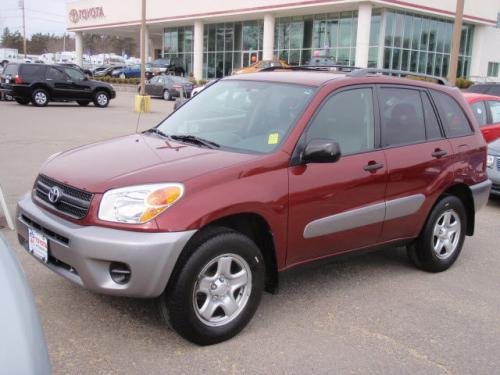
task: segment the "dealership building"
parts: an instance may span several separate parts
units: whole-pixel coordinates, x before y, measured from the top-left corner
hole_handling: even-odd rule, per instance
[[[448,71],[456,0],[414,0],[410,1],[388,0],[358,1],[344,0],[186,0],[171,2],[161,0],[147,0],[146,21],[146,48],[149,59],[176,56],[183,58],[186,71],[199,80],[229,75],[235,70],[258,60],[282,59],[292,65],[306,64],[315,56],[330,56],[339,64],[412,71],[446,77]],[[465,0],[465,5],[457,75],[477,80],[500,81],[500,0]],[[67,2],[68,31],[75,32],[77,58],[80,62],[83,51],[82,36],[85,32],[139,38],[141,7],[141,0],[80,0]]]

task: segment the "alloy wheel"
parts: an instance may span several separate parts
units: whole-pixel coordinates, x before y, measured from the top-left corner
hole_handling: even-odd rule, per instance
[[[249,265],[241,256],[234,254],[223,254],[211,260],[202,270],[199,274],[193,289],[193,306],[197,317],[205,324],[211,326],[219,326],[224,325],[235,319],[244,309],[249,299],[252,288],[252,273]]]
[[[435,254],[440,259],[447,259],[456,251],[460,240],[461,228],[461,220],[456,210],[450,209],[441,214],[435,224],[431,244]]]

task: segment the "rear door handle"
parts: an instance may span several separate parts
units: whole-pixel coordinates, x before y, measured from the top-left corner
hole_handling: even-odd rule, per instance
[[[447,153],[447,151],[438,148],[434,150],[431,155],[434,157],[439,158],[446,155]]]
[[[362,168],[366,171],[373,172],[384,167],[384,164],[382,163],[378,163],[374,161],[370,161],[370,162]]]

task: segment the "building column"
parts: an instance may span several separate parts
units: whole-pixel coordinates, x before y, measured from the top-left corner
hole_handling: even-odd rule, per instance
[[[199,80],[203,79],[203,54],[204,32],[204,26],[202,20],[196,20],[194,24],[193,47],[193,73],[194,79]]]
[[[275,18],[273,14],[264,14],[263,33],[263,60],[272,60],[274,53],[274,42],[275,22]]]
[[[358,10],[358,19],[357,32],[356,47],[355,66],[360,67],[366,68],[368,64],[370,33],[371,22],[372,6],[370,3],[360,3]]]
[[[75,59],[75,63],[81,67],[83,67],[83,37],[82,32],[75,32],[75,50],[76,54]]]

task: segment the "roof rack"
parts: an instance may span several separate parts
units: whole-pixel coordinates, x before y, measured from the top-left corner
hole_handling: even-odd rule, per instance
[[[391,75],[407,78],[425,81],[431,82],[443,85],[449,86],[449,82],[445,78],[426,74],[407,71],[397,70],[384,69],[372,68],[363,68],[352,71],[347,75],[355,77],[365,76],[369,74],[380,74]]]
[[[279,66],[274,66],[262,69],[259,71],[262,72],[280,70],[305,71],[313,71],[336,72],[352,72],[356,70],[363,69],[358,67],[339,64],[334,64],[330,65],[309,65],[289,66],[285,67]]]

